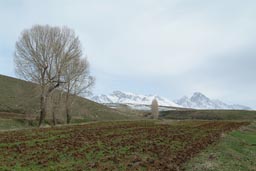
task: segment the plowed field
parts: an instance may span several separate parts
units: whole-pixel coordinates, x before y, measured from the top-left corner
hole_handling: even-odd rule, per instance
[[[209,121],[187,121],[173,122],[169,124],[156,123],[147,121],[138,121],[134,122],[113,122],[97,123],[84,125],[70,126],[51,128],[4,132],[0,132],[0,170],[182,170],[182,165],[197,153],[218,140],[222,133],[236,129],[244,125],[248,125],[248,122]]]

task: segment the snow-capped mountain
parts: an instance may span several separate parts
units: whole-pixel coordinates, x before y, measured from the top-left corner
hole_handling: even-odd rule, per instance
[[[149,95],[140,95],[132,93],[117,91],[115,91],[109,95],[101,95],[92,97],[91,100],[95,101],[95,102],[107,104],[110,103],[126,104],[141,105],[151,105],[153,99],[156,98],[158,102],[159,106],[164,106],[179,107],[183,107],[165,98],[159,96]]]
[[[245,110],[251,110],[251,108],[246,106],[233,104],[234,105],[230,105],[223,102],[219,100],[214,100],[207,97],[201,93],[197,92],[196,92],[189,98],[186,96],[185,96],[180,99],[173,101],[176,103],[186,108],[203,109],[228,109]]]
[[[138,108],[146,109],[146,108],[150,109],[151,108],[147,105],[151,105],[153,99],[156,98],[158,102],[159,106],[164,106],[168,107],[181,108],[204,109],[224,109],[245,110],[251,110],[251,108],[246,106],[235,104],[230,105],[218,100],[211,99],[199,92],[195,92],[190,98],[186,96],[185,96],[180,99],[173,101],[163,97],[151,95],[140,95],[132,93],[119,91],[114,91],[114,92],[108,95],[104,95],[94,96],[90,99],[92,100],[99,103],[106,104],[126,104],[133,108],[140,109]]]

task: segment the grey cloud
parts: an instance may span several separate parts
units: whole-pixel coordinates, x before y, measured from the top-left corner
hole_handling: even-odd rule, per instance
[[[196,0],[156,0],[126,1],[112,0],[108,1],[102,0],[47,0],[43,1],[25,0],[21,1],[0,1],[0,19],[5,23],[1,25],[0,36],[0,73],[13,75],[12,54],[14,50],[14,44],[22,30],[36,24],[66,25],[74,29],[82,41],[85,52],[91,64],[92,72],[97,78],[95,92],[111,91],[117,89],[149,94],[157,94],[166,96],[172,99],[185,95],[190,94],[194,91],[201,91],[212,97],[254,106],[256,92],[254,88],[256,84],[253,78],[255,73],[255,58],[254,48],[256,44],[255,20],[256,16],[256,1],[250,0],[225,0],[208,1]]]

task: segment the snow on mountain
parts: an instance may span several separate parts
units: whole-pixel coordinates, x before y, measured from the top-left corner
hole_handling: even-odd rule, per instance
[[[101,96],[96,96],[92,97],[92,100],[99,103],[113,103],[111,99],[106,95],[99,95]]]
[[[190,98],[186,97],[187,96],[180,98],[182,99],[175,100],[176,103],[186,108],[203,109],[228,109],[245,110],[251,110],[251,108],[246,106],[240,105],[230,105],[223,102],[219,100],[213,100],[207,97],[201,93],[197,92],[195,92]]]
[[[106,103],[104,104],[111,103],[127,104],[144,105],[151,105],[153,99],[156,98],[158,102],[159,106],[168,106],[177,107],[181,107],[181,106],[165,98],[159,96],[149,95],[140,95],[132,93],[127,92],[115,91],[109,95],[101,95],[92,97],[91,99],[96,102],[101,103]]]
[[[140,95],[132,93],[119,91],[114,91],[114,92],[108,95],[101,95],[92,97],[91,100],[92,100],[99,103],[108,104],[126,104],[134,108],[148,108],[150,107],[146,105],[151,105],[153,99],[156,98],[158,102],[159,106],[174,107],[186,108],[199,109],[225,109],[244,110],[251,110],[251,108],[246,106],[234,104],[230,105],[218,100],[211,99],[199,92],[195,92],[190,98],[186,96],[185,96],[180,99],[174,101],[174,102],[166,98],[158,96],[150,95]]]

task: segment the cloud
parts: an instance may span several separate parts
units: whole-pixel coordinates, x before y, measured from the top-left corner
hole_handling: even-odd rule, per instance
[[[256,84],[252,79],[255,72],[253,65],[255,54],[253,50],[256,43],[256,25],[254,21],[256,17],[256,2],[252,0],[246,0],[242,2],[238,0],[215,1],[165,0],[118,1],[90,0],[47,0],[43,1],[27,0],[19,1],[0,1],[0,18],[2,22],[0,34],[0,74],[13,75],[13,67],[12,58],[15,42],[23,29],[28,28],[35,24],[66,25],[74,29],[81,40],[85,53],[88,57],[91,64],[92,73],[96,76],[97,80],[95,91],[99,92],[110,91],[116,89],[121,89],[140,93],[165,95],[172,99],[194,91],[201,91],[215,98],[220,98],[230,101],[236,101],[243,104],[255,105],[250,102],[255,99],[246,100],[245,95],[256,94],[254,88]]]

